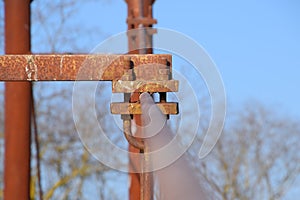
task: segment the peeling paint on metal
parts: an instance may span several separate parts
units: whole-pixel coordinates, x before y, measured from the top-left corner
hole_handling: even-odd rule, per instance
[[[34,55],[25,55],[26,61],[27,61],[27,65],[26,65],[25,69],[27,76],[27,80],[30,81],[35,80],[33,81],[38,81],[38,68],[36,64],[35,65]]]
[[[0,56],[0,81],[12,81],[10,80],[19,81],[51,81],[55,80],[62,81],[84,81],[89,80],[93,81],[106,80],[120,80],[124,75],[124,71],[130,67],[130,62],[123,62],[129,58],[135,63],[135,68],[143,67],[145,65],[150,66],[156,66],[159,62],[159,57],[168,57],[171,61],[171,55],[159,54],[131,55],[61,55],[55,54],[53,55],[6,55]],[[152,67],[152,68],[146,67],[152,71],[157,71]],[[146,75],[141,73],[139,76]],[[152,77],[148,76],[149,80]]]

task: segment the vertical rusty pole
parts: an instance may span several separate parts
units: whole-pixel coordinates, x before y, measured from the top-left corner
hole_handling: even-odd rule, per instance
[[[5,85],[5,148],[4,181],[4,200],[28,200],[30,197],[30,141],[30,121],[31,83],[27,82],[7,82]],[[30,54],[30,0],[5,0],[5,50],[6,54]]]
[[[152,17],[152,6],[155,0],[126,0],[128,7],[128,19],[127,17],[128,30],[139,28],[151,27],[157,22]],[[153,189],[152,174],[150,173],[136,174],[138,173],[133,173],[129,175],[131,181],[129,191],[129,200],[153,200]],[[153,53],[152,46],[152,33],[145,31],[138,31],[134,33],[137,35],[128,35],[128,47],[129,53],[140,54],[149,54]],[[138,126],[142,124],[140,115],[133,115],[133,119]],[[131,97],[131,102],[137,102],[139,98],[140,93],[134,93]],[[139,152],[139,150],[129,144],[129,152]],[[140,48],[145,46],[150,48]]]

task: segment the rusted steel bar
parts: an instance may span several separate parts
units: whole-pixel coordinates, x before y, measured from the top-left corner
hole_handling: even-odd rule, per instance
[[[152,27],[157,21],[153,19],[152,12],[152,6],[155,0],[126,0],[128,7],[128,19],[127,17],[128,30],[147,27]],[[130,174],[131,181],[129,193],[129,200],[149,200],[153,199],[153,189],[152,177],[151,173],[144,173],[139,175],[135,174]],[[152,35],[156,31],[146,31],[145,29],[141,29],[138,31],[131,32],[128,35],[128,49],[130,54],[134,53],[145,54],[145,53],[149,54],[153,53],[152,46]],[[137,102],[140,94],[141,93],[135,91],[131,98],[131,102]],[[141,126],[141,115],[133,115],[134,120],[137,125]],[[130,145],[128,150],[134,152],[139,152],[139,150]],[[141,164],[142,166],[144,161],[143,160]],[[143,151],[142,153],[148,153]],[[139,129],[136,131],[140,131]]]
[[[31,88],[31,83],[27,82],[7,82],[5,85],[5,153],[4,176],[4,200],[28,200],[30,192],[30,146],[31,142],[30,125],[30,120]],[[5,3],[5,52],[8,54],[30,54],[30,0],[7,0]],[[0,72],[2,75],[3,71],[8,72],[1,67]],[[6,68],[11,72],[16,69],[12,68]]]
[[[162,54],[156,55],[146,54],[148,55],[8,55],[0,56],[0,81],[64,81],[87,80],[119,80],[127,72],[128,64],[125,60],[130,58],[136,68],[147,65],[150,69],[152,65],[160,65],[160,58],[166,58],[171,62],[171,55]],[[146,69],[145,73],[147,73]]]
[[[153,25],[157,23],[157,19],[153,19],[152,11],[152,7],[155,1],[153,0],[126,0],[126,2],[128,6],[128,16],[127,18],[128,30],[148,27],[152,27]],[[128,46],[130,54],[131,53],[150,54],[153,52],[152,47],[152,35],[156,33],[155,29],[150,30],[150,29],[146,30],[130,32],[129,31],[128,38],[128,42],[129,40]],[[139,48],[141,47],[148,47],[146,48]]]

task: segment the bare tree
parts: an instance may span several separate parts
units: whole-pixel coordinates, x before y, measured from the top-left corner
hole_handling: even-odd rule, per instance
[[[77,1],[73,0],[57,0],[53,1],[49,0],[37,0],[32,2],[32,51],[35,52],[66,53],[64,52],[72,53],[76,53],[84,51],[90,51],[96,45],[95,41],[98,42],[106,36],[99,27],[89,27],[84,20],[92,20],[87,17],[83,18],[83,13],[81,17],[77,17],[80,15],[80,9],[84,4],[95,3],[95,0],[90,0],[86,1],[82,0]],[[107,2],[104,0],[99,2],[98,6],[100,7],[102,2]]]
[[[195,166],[205,179],[216,195],[222,199],[278,199],[283,198],[290,186],[300,173],[300,155],[298,151],[299,147],[300,127],[297,121],[284,115],[280,116],[276,112],[255,104],[244,108],[233,115],[227,117],[229,121],[218,143],[211,154],[203,160],[198,161],[197,151],[191,150],[190,155],[198,165]],[[38,124],[41,147],[40,156],[42,160],[42,183],[46,199],[89,199],[93,196],[97,196],[103,199],[115,199],[119,198],[109,186],[108,179],[115,178],[120,175],[101,164],[90,155],[83,147],[77,135],[72,117],[71,101],[72,91],[72,83],[46,83],[36,83],[35,92]],[[34,0],[32,5],[33,17],[33,24],[32,31],[34,52],[75,52],[87,50],[91,41],[104,35],[98,28],[85,26],[81,21],[76,21],[76,13],[82,4],[88,2],[83,0],[51,1]],[[36,199],[36,189],[35,162],[33,159],[31,199]],[[0,162],[3,163],[4,142],[3,137],[3,127],[0,125]],[[121,141],[121,133],[113,131],[114,137],[111,138],[117,143]],[[3,12],[0,12],[0,37],[3,37]],[[88,126],[88,116],[84,116],[84,108],[82,118],[86,126],[87,131],[94,128]],[[3,124],[3,106],[0,106],[0,123]],[[2,196],[3,182],[0,180],[0,199]],[[3,165],[0,165],[0,177],[3,177]],[[208,121],[201,121],[204,131]],[[3,10],[3,1],[0,1],[0,10]],[[87,194],[87,190],[93,190],[94,194]],[[3,39],[0,39],[0,47],[3,47]],[[3,95],[0,95],[0,102],[3,104]],[[3,94],[3,83],[0,88]],[[101,112],[97,116],[101,119]],[[83,37],[89,39],[83,41]]]
[[[295,120],[288,117],[279,115],[275,111],[267,109],[263,106],[255,104],[256,105],[247,106],[234,115],[228,117],[230,125],[226,127],[221,137],[213,151],[207,158],[200,162],[198,168],[211,186],[221,199],[241,199],[245,200],[252,199],[282,199],[291,187],[294,180],[300,176],[300,155],[298,151],[299,147],[300,131],[299,123]]]
[[[105,184],[106,172],[111,170],[99,162],[88,153],[83,146],[76,131],[72,114],[72,83],[64,83],[59,85],[52,85],[51,89],[46,89],[50,85],[46,84],[40,84],[35,87],[35,98],[38,99],[37,106],[37,110],[40,140],[41,146],[41,152],[43,177],[44,181],[43,184],[45,191],[44,199],[72,199],[76,198],[87,199],[91,196],[83,192],[88,188],[92,188],[89,184],[93,183],[95,191],[99,190],[98,195],[105,195],[104,191],[101,192],[101,188],[105,188]],[[82,123],[86,123],[86,132],[91,131],[95,127],[90,127],[87,118]],[[84,108],[81,110],[83,111],[82,115],[84,116]]]
[[[120,175],[105,166],[92,157],[83,146],[76,132],[72,116],[72,95],[73,83],[68,82],[58,83],[42,82],[44,83],[36,83],[34,87],[40,145],[40,153],[42,172],[42,184],[44,192],[44,199],[89,199],[93,196],[99,196],[103,199],[113,199],[120,198],[111,188],[106,179],[117,180]],[[93,2],[93,0],[87,1],[80,0],[80,1],[71,0],[63,1],[45,1],[37,0],[32,2],[32,51],[40,53],[71,52],[86,51],[92,48],[89,44],[96,45],[90,42],[93,40],[99,41],[103,34],[98,27],[87,27],[76,18],[77,12],[80,7],[83,3]],[[33,155],[32,164],[31,199],[38,199],[36,191],[37,182],[36,169],[36,161]],[[0,162],[3,163],[4,153],[3,124],[4,107],[1,105],[0,150]],[[2,38],[3,36],[3,12],[0,12],[0,32]],[[0,199],[2,198],[3,182],[0,180]],[[93,127],[88,127],[88,117],[85,122],[87,131],[93,129]],[[3,166],[1,163],[0,168],[0,177],[3,178]],[[0,3],[0,9],[4,10],[2,0]],[[3,94],[3,84],[1,84],[1,94]],[[0,40],[0,46],[4,45],[1,42],[5,40]],[[100,118],[103,113],[98,113]],[[114,139],[119,140],[117,135]],[[81,39],[86,37],[86,41]],[[37,154],[34,150],[32,154]],[[3,103],[3,97],[0,102]],[[84,108],[82,112],[84,117]]]

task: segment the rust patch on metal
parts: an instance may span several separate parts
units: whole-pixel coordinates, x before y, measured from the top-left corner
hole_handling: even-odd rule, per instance
[[[179,82],[176,80],[156,81],[146,81],[142,80],[130,81],[117,80],[119,81],[113,81],[112,86],[112,92],[115,93],[121,93],[146,92],[154,93],[155,92],[177,92],[178,90],[178,86]]]
[[[8,55],[0,56],[0,81],[77,81],[85,81],[89,80],[93,81],[119,80],[130,67],[129,59],[133,63],[135,68],[143,66],[159,65],[161,57],[167,58],[171,62],[171,55],[158,54],[132,55],[61,55],[55,54],[53,55]]]
[[[110,107],[112,115],[113,114],[142,114],[141,105],[142,104],[136,103],[111,103]],[[174,102],[169,102],[167,103],[156,103],[156,104],[163,114],[171,114],[173,115],[178,114],[178,103]]]

